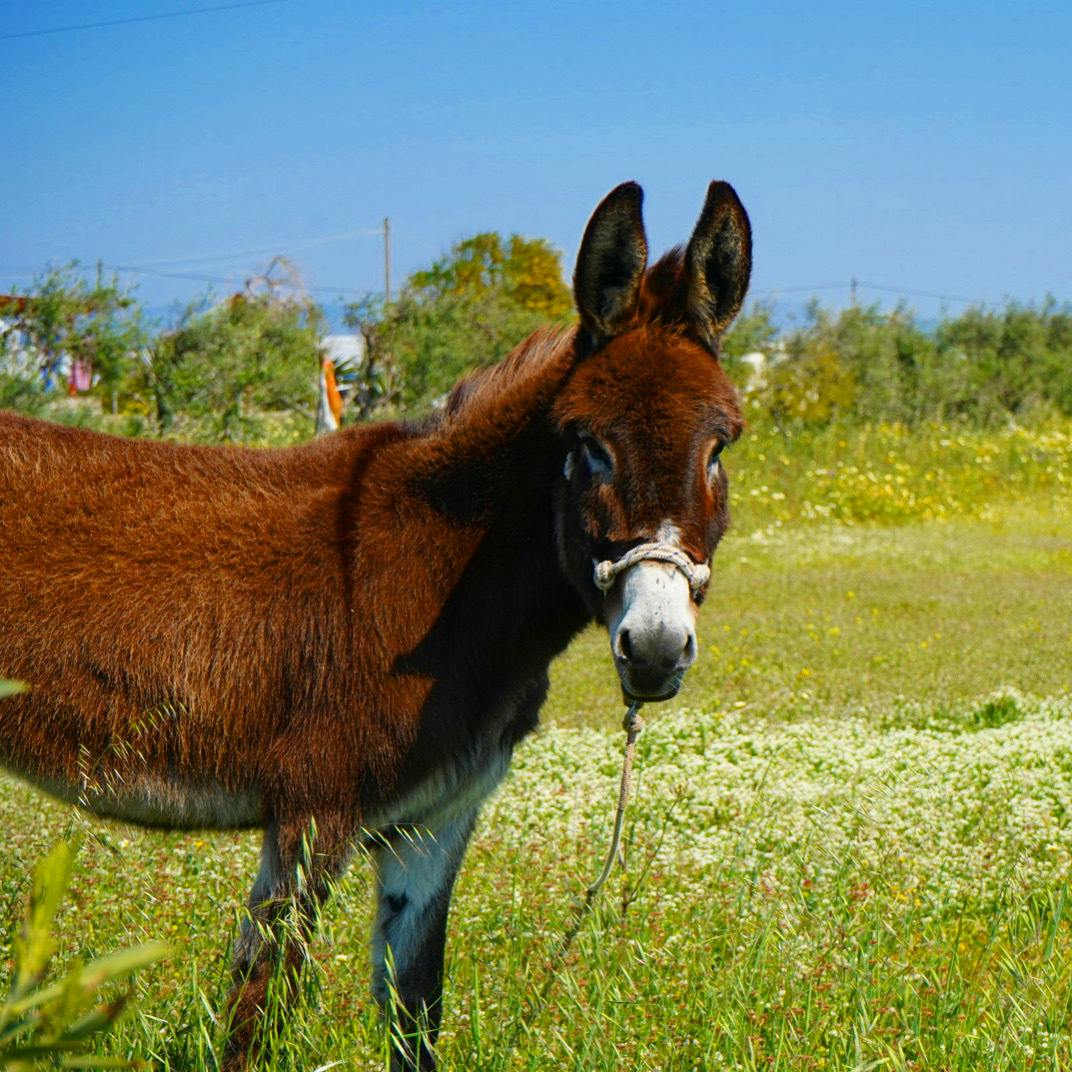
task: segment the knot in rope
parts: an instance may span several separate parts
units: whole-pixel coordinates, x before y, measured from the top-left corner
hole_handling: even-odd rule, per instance
[[[632,737],[640,733],[644,727],[644,723],[638,712],[643,704],[638,701],[633,701],[628,708],[625,716],[623,720],[623,730]]]
[[[708,563],[696,563],[683,551],[674,545],[657,541],[651,541],[632,548],[616,560],[597,561],[594,565],[593,579],[596,587],[605,592],[610,589],[618,575],[638,562],[646,560],[665,562],[676,567],[687,578],[693,598],[696,599],[710,578],[711,571]]]

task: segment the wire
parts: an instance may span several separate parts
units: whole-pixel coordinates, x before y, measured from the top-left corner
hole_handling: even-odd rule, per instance
[[[197,273],[165,271],[144,267],[103,263],[102,267],[112,271],[166,278],[178,279],[227,286],[235,286],[235,278],[214,276]],[[304,287],[310,293],[366,295],[367,289],[321,285]]]
[[[871,283],[859,279],[854,282],[857,289],[880,291],[907,297],[917,297],[982,306],[993,304],[983,299],[947,294],[914,288]],[[783,294],[805,292],[810,293],[833,290],[853,290],[853,282],[839,282],[797,286],[775,287],[750,293],[751,298],[777,297]]]
[[[114,271],[140,275],[147,275],[224,285],[233,285],[234,279],[194,272],[166,271],[162,269],[238,259],[244,257],[279,253],[280,249],[306,248],[359,237],[382,235],[382,228],[363,228],[320,237],[288,242],[282,242],[254,249],[179,258],[150,261],[138,266],[101,263],[102,267]],[[310,292],[362,295],[368,292],[359,288],[323,286],[305,287]],[[22,266],[0,266],[0,272],[9,272],[15,274],[37,274],[41,269]]]
[[[145,268],[180,266],[230,260],[244,257],[279,253],[283,250],[312,247],[350,239],[358,237],[379,236],[383,233],[382,228],[366,228],[315,238],[286,242],[279,242],[269,246],[225,253],[221,252],[203,255],[148,261],[143,263]]]
[[[857,281],[857,285],[862,288],[887,292],[908,296],[925,297],[939,300],[978,305],[985,305],[990,304],[983,299],[952,295],[904,287],[898,287]]]
[[[165,12],[151,15],[135,16],[109,20],[51,28],[0,34],[0,40],[8,40],[48,35],[128,24],[178,18],[193,15],[197,15],[284,2],[284,0],[241,0],[243,1],[196,9]]]
[[[289,245],[293,248],[343,240],[353,237],[382,234],[381,228],[352,231],[296,243],[283,244],[238,252],[149,262],[142,266],[103,264],[109,270],[141,275],[148,275],[230,286],[235,284],[235,279],[192,272],[162,270],[174,266],[222,261],[239,257],[279,252],[280,245]],[[948,294],[915,288],[878,284],[857,280],[856,288],[883,292],[909,297],[919,297],[985,307],[994,303],[983,299]],[[749,293],[752,299],[778,296],[790,293],[810,293],[833,290],[850,290],[853,284],[844,282],[767,288]],[[368,289],[320,285],[305,288],[312,293],[365,295]],[[0,266],[0,271],[16,274],[36,274],[41,269],[21,266]]]
[[[751,297],[764,296],[775,296],[786,293],[805,292],[813,292],[823,290],[848,289],[849,283],[837,282],[829,283],[769,288],[765,290],[752,293]]]
[[[110,271],[138,275],[145,275],[227,286],[239,285],[234,277],[217,276],[199,273],[161,270],[144,266],[122,265],[101,262],[101,267]],[[304,287],[309,293],[364,296],[374,288],[338,287],[326,285]],[[0,273],[10,273],[16,275],[38,275],[43,269],[26,267],[0,266]]]

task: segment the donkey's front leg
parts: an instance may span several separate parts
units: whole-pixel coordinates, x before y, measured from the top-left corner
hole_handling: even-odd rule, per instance
[[[372,946],[373,964],[373,994],[384,1009],[392,1036],[392,1072],[435,1069],[434,1047],[441,1018],[442,977],[447,918],[453,885],[480,807],[475,805],[446,822],[389,828],[375,852],[378,906]]]
[[[279,996],[285,1001],[293,998],[298,974],[307,955],[307,943],[317,925],[320,908],[330,893],[333,881],[343,873],[353,853],[355,824],[350,817],[306,815],[296,819],[273,822],[265,832],[260,867],[249,901],[250,917],[243,922],[234,955],[232,992],[229,1000],[230,1026],[224,1063],[225,1072],[235,1072],[246,1067],[248,1058],[265,1048],[264,1015],[269,1003],[269,990],[275,978]]]

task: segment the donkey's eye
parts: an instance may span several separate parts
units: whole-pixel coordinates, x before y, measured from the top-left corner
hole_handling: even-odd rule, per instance
[[[602,479],[610,479],[613,472],[613,462],[608,451],[593,437],[585,435],[581,437],[579,443],[583,460],[584,460],[590,473]]]
[[[709,478],[713,478],[715,474],[720,461],[721,456],[726,444],[720,441],[713,445],[709,454],[706,469]]]

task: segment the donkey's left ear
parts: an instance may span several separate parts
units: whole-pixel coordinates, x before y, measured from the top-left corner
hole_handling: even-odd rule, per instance
[[[740,310],[750,280],[752,244],[750,223],[746,212],[733,187],[723,181],[715,181],[710,184],[702,213],[687,247],[685,256],[688,311],[694,326],[704,340],[712,347]]]

